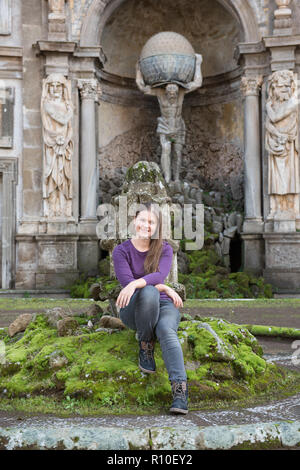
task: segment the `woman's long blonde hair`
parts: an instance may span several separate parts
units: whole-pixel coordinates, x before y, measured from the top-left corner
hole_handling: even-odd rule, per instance
[[[150,245],[148,253],[144,262],[144,266],[145,274],[154,273],[152,272],[157,272],[159,265],[159,261],[161,256],[163,243],[162,234],[162,216],[160,208],[155,204],[155,206],[152,202],[143,203],[143,208],[137,211],[135,217],[136,218],[141,211],[147,210],[152,212],[156,215],[157,221],[157,226],[155,231],[150,241]]]

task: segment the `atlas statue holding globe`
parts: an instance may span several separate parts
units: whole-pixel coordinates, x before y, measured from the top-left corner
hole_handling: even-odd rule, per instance
[[[185,94],[193,91],[202,86],[202,75],[201,70],[202,56],[195,53],[191,45],[182,35],[171,32],[162,32],[151,37],[144,46],[137,64],[136,77],[137,86],[143,93],[156,96],[160,107],[161,115],[158,119],[157,132],[159,136],[162,150],[161,157],[161,167],[166,183],[172,181],[179,181],[183,147],[185,142],[185,125],[182,115],[182,107]]]

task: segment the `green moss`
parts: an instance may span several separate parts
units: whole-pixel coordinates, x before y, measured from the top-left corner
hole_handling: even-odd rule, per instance
[[[94,409],[96,405],[101,409],[114,409],[148,411],[170,403],[170,386],[159,343],[155,346],[155,356],[157,367],[157,374],[149,375],[143,374],[138,367],[138,347],[134,331],[128,330],[117,331],[111,334],[103,331],[82,334],[77,336],[58,337],[56,329],[50,327],[45,316],[39,314],[26,330],[22,338],[13,343],[7,343],[6,364],[0,366],[0,392],[2,397],[13,398],[47,396],[51,395],[63,406],[70,411],[75,409],[77,401],[86,400],[86,406]],[[286,373],[263,359],[261,350],[256,340],[245,327],[214,318],[203,318],[181,322],[178,334],[183,349],[190,389],[190,404],[196,406],[205,399],[214,402],[237,400],[242,400],[250,396],[263,395],[282,389],[296,380],[296,376]],[[55,362],[52,358],[61,359]]]
[[[81,274],[77,281],[72,285],[70,287],[70,296],[73,298],[91,298],[90,292],[90,288],[92,284],[98,282],[100,278],[96,277],[87,277],[83,274]]]
[[[120,286],[118,280],[114,279],[110,279],[110,275],[101,275],[97,277],[86,277],[83,275],[70,287],[70,294],[72,298],[91,298],[90,287],[94,284],[100,284],[101,290],[100,297],[102,301],[107,300],[110,294],[115,289]]]
[[[223,262],[214,249],[214,234],[207,232],[205,238],[205,242],[204,247],[200,250],[196,250],[186,253],[189,262],[188,267],[188,274],[178,273],[178,280],[186,287],[186,296],[188,299],[233,298],[272,298],[273,294],[271,285],[266,283],[262,277],[255,278],[252,274],[244,272],[230,273],[228,269],[223,265]],[[180,245],[183,252],[184,250],[184,242],[188,240],[181,240]]]
[[[295,339],[300,338],[300,329],[291,328],[285,327],[272,326],[262,325],[245,325],[246,328],[255,336],[270,336],[274,337],[293,338]]]
[[[126,173],[125,177],[125,181],[130,182],[147,182],[154,183],[158,181],[163,181],[161,174],[156,171],[155,169],[151,169],[141,162],[139,162],[139,163],[129,168]]]

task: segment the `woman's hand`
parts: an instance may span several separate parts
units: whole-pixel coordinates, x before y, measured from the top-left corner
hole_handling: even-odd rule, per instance
[[[133,284],[135,283],[129,283],[128,285],[123,288],[119,294],[118,299],[117,297],[116,305],[120,307],[121,308],[126,307],[129,303],[131,298],[135,291],[136,287],[137,286]]]
[[[171,298],[175,306],[176,307],[178,308],[183,307],[183,302],[181,298],[176,292],[176,291],[171,288],[172,287],[167,286],[166,287],[165,291],[167,295]]]

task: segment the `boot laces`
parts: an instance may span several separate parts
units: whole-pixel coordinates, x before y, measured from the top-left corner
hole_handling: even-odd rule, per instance
[[[174,397],[178,397],[184,399],[186,398],[186,385],[183,383],[179,383],[175,382],[173,383],[172,384],[172,389],[174,396]]]
[[[142,341],[141,344],[141,349],[143,352],[146,359],[151,360],[153,357],[153,353],[154,347],[153,343],[149,342],[146,342]]]

